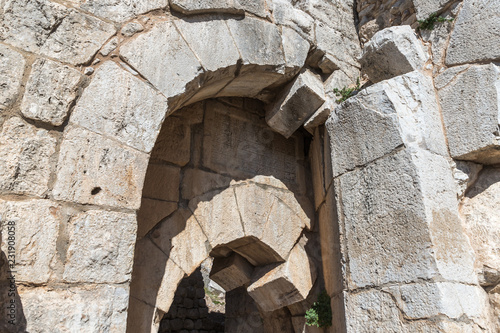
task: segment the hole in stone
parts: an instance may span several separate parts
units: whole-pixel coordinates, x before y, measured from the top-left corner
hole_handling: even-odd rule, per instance
[[[99,193],[102,189],[99,187],[94,187],[91,192],[91,195],[95,195]]]

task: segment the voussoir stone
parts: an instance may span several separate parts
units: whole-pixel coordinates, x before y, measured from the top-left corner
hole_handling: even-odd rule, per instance
[[[42,59],[37,59],[33,65],[22,102],[21,107],[21,111],[25,117],[45,122],[55,126],[61,126],[68,115],[69,109],[76,97],[81,75],[78,71],[69,67],[50,60]]]
[[[410,72],[421,69],[429,57],[427,52],[411,27],[407,25],[387,28],[376,33],[368,43],[364,47],[360,60],[363,70],[369,77],[372,82],[377,82]]]
[[[5,109],[13,104],[17,97],[24,71],[25,61],[24,57],[16,51],[4,45],[0,45],[0,82],[3,82],[0,86],[0,116]]]
[[[148,158],[146,154],[119,144],[115,141],[76,126],[72,126],[66,131],[61,145],[57,170],[57,178],[53,192],[55,197],[59,199],[92,204],[105,205],[135,209],[139,208],[143,183],[146,172]]]
[[[71,219],[68,227],[69,241],[63,278],[66,282],[122,283],[129,281],[131,276],[137,225],[135,214],[131,214],[96,210],[79,214]]]
[[[56,261],[56,244],[58,236],[59,225],[62,221],[58,214],[59,206],[54,201],[45,200],[8,201],[0,200],[0,214],[2,241],[2,250],[5,256],[15,254],[15,267],[11,267],[16,271],[16,280],[21,282],[32,283],[46,283],[53,272]],[[13,254],[10,250],[11,245],[15,250]]]
[[[494,164],[500,162],[500,134],[499,130],[500,118],[500,67],[493,64],[487,65],[475,65],[457,72],[452,69],[446,71],[436,78],[444,123],[451,155],[453,158],[473,161],[485,164]]]
[[[74,123],[100,134],[115,138],[119,141],[132,147],[149,153],[154,145],[163,120],[168,110],[167,99],[144,82],[121,68],[114,62],[108,61],[99,67],[91,83],[85,90],[78,102],[70,118],[70,123]]]
[[[500,59],[500,52],[499,48],[491,46],[498,44],[498,36],[500,33],[500,2],[493,0],[465,0],[462,8],[457,18],[453,32],[451,36],[446,56],[446,65],[452,65],[484,61],[488,61]]]
[[[283,49],[287,67],[290,67],[300,69],[304,66],[310,47],[309,42],[303,38],[294,30],[290,28],[286,27],[282,27]]]
[[[234,252],[232,255],[226,258],[215,258],[214,261],[213,266],[210,272],[210,279],[214,281],[218,284],[223,287],[226,292],[245,285],[250,282],[253,271],[253,266],[245,259]]]
[[[0,136],[0,191],[9,193],[26,194],[41,196],[48,190],[48,186],[51,170],[50,159],[55,152],[56,144],[56,139],[51,136],[47,130],[39,129],[26,123],[18,117],[13,117],[5,122]]]

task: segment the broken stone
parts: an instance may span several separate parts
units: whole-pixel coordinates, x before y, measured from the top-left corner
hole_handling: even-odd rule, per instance
[[[168,8],[168,0],[149,0],[119,1],[97,0],[90,1],[82,0],[68,0],[70,1],[79,4],[81,8],[97,16],[117,22],[123,22],[135,16],[149,12],[154,10]]]
[[[51,167],[50,160],[56,149],[56,139],[50,136],[49,132],[35,127],[26,123],[18,117],[12,117],[4,123],[0,137],[0,191],[8,193],[26,194],[40,197],[44,195],[48,189],[48,185],[51,172]]]
[[[4,45],[0,45],[0,80],[3,84],[0,85],[0,115],[8,107],[14,103],[17,97],[24,71],[25,61],[24,57],[19,53]]]
[[[458,198],[461,199],[463,198],[465,193],[476,181],[479,173],[483,167],[481,164],[477,164],[472,162],[464,161],[455,161],[456,167],[454,170],[454,177],[457,184],[458,189],[457,190]]]
[[[308,132],[313,133],[315,128],[319,126],[324,124],[328,118],[330,114],[335,108],[338,104],[331,99],[327,99],[320,108],[316,110],[312,116],[310,116],[308,120],[304,123],[304,127]]]
[[[373,83],[388,79],[417,70],[420,70],[427,61],[429,57],[426,51],[413,30],[410,26],[405,25],[387,28],[376,33],[370,41],[365,45],[360,60],[363,70],[369,77]]]
[[[149,164],[142,193],[143,197],[146,198],[175,202],[179,200],[180,170],[180,168],[173,166],[158,164]]]
[[[218,284],[223,287],[226,292],[230,291],[247,284],[251,281],[251,276],[253,272],[253,266],[246,260],[234,252],[232,255],[226,258],[215,258],[212,269],[210,273],[210,279],[214,281]]]
[[[84,204],[93,204],[134,209],[139,209],[142,188],[148,160],[147,155],[129,147],[122,146],[116,142],[82,128],[71,126],[66,131],[61,146],[57,170],[57,178],[53,192],[54,196],[59,199],[77,202]]]
[[[318,63],[318,66],[324,74],[330,74],[339,69],[339,67],[335,64],[336,60],[330,55],[329,54],[325,54]]]
[[[120,31],[122,35],[126,37],[130,37],[139,32],[143,31],[145,29],[144,28],[140,23],[136,22],[131,22],[127,24],[126,24]]]
[[[288,85],[276,100],[276,102],[267,109],[266,116],[266,121],[271,128],[284,136],[288,138],[324,103],[325,97],[321,80],[308,70],[298,76],[296,80]]]
[[[81,126],[100,134],[110,136],[127,145],[146,152],[150,152],[154,145],[162,122],[168,109],[167,99],[142,81],[121,68],[114,62],[108,61],[100,66],[93,79],[80,98],[70,118],[70,122]]]
[[[72,218],[69,224],[69,244],[66,256],[66,262],[63,277],[65,281],[73,283],[78,282],[109,283],[122,283],[130,281],[133,261],[137,224],[135,214],[131,214],[97,210],[92,210],[78,215]]]
[[[103,56],[107,56],[117,48],[119,41],[118,37],[113,37],[110,41],[105,44],[100,51],[100,52]]]
[[[78,85],[82,77],[79,72],[71,68],[46,59],[37,59],[33,65],[21,106],[21,111],[24,116],[30,119],[39,120],[55,126],[61,126],[67,117],[69,110],[77,95]]]

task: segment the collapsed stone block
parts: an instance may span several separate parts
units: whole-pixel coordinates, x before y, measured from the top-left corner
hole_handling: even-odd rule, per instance
[[[491,164],[500,163],[500,67],[493,64],[486,65],[474,65],[468,68],[464,66],[447,70],[436,78],[436,82],[451,156],[456,159],[472,161],[485,164]]]
[[[254,267],[246,260],[241,256],[235,253],[232,254],[232,255],[226,258],[215,258],[213,264],[210,274],[210,278],[222,287],[227,292],[250,283]]]
[[[271,106],[267,109],[266,116],[266,121],[270,127],[287,138],[288,138],[325,102],[325,98],[322,81],[314,74],[311,71],[307,70],[297,77],[294,82],[290,83]]]
[[[19,53],[4,45],[0,45],[0,82],[5,83],[0,86],[0,113],[15,102],[24,72],[25,61],[24,57]]]
[[[369,42],[365,45],[360,60],[362,66],[362,70],[368,75],[371,81],[375,83],[380,81],[385,80],[410,72],[421,69],[429,57],[427,52],[423,45],[419,40],[411,27],[407,25],[387,28],[376,33]]]

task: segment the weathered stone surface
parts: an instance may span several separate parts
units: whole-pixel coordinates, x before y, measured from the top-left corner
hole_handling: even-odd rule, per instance
[[[446,71],[436,79],[439,88],[438,93],[440,100],[450,153],[453,158],[473,161],[485,164],[500,163],[500,134],[499,130],[500,118],[500,68],[492,63],[488,65],[475,65],[455,75],[449,75]]]
[[[479,1],[466,0],[456,20],[454,30],[451,36],[446,58],[446,65],[452,65],[484,61],[496,60],[500,59],[500,52],[498,48],[492,47],[498,41],[497,37],[500,32],[500,26],[498,22],[500,18],[500,2],[493,0],[477,0]]]
[[[0,190],[7,193],[28,194],[38,196],[43,196],[48,189],[48,184],[51,171],[50,160],[55,151],[56,142],[55,138],[51,137],[48,131],[40,129],[26,123],[18,117],[13,117],[6,121],[3,125],[2,131],[0,135]]]
[[[95,286],[89,287],[73,287],[69,289],[60,289],[48,287],[43,287],[21,290],[20,292],[23,304],[23,308],[27,323],[26,331],[39,333],[46,332],[69,332],[73,331],[84,332],[105,332],[116,333],[125,332],[129,294],[128,288],[120,286]]]
[[[465,193],[476,181],[479,173],[483,167],[481,164],[477,164],[472,162],[464,161],[455,161],[456,166],[454,170],[454,177],[457,184],[457,195],[460,200],[464,197]]]
[[[177,30],[172,22],[159,22],[151,30],[141,35],[124,45],[120,49],[120,55],[156,87],[168,98],[183,94],[186,90],[186,85],[202,73],[202,67],[198,60]]]
[[[210,273],[210,279],[214,281],[222,287],[223,287],[226,292],[230,291],[247,284],[251,281],[251,277],[253,272],[253,266],[246,260],[238,254],[234,253],[229,257],[225,258],[215,258],[212,269]]]
[[[324,103],[325,99],[322,81],[311,72],[307,70],[299,75],[296,80],[285,88],[274,104],[269,107],[266,113],[266,121],[270,127],[287,138],[289,138],[305,121],[311,115]]]
[[[273,311],[288,305],[289,305],[305,300],[316,279],[316,271],[314,265],[310,260],[305,250],[301,244],[297,244],[291,252],[288,261],[268,271],[270,267],[264,266],[256,271],[251,284],[247,290],[250,295],[264,311]]]
[[[19,53],[4,45],[0,45],[0,81],[3,85],[0,85],[0,114],[8,107],[13,104],[17,96],[21,83],[24,71],[25,61],[24,57]]]
[[[324,159],[324,136],[325,134],[324,127],[319,127],[314,130],[309,154],[311,166],[312,182],[314,193],[314,208],[317,210],[324,199],[326,194],[325,176],[324,171],[325,167],[323,163]]]
[[[136,22],[131,22],[127,24],[126,24],[120,31],[122,35],[126,37],[130,37],[139,32],[143,31],[145,29],[144,28],[140,23]]]
[[[130,148],[122,146],[111,140],[82,128],[71,126],[65,133],[61,146],[57,168],[57,178],[53,192],[54,196],[61,200],[68,200],[77,202],[119,207],[125,207],[131,209],[138,209],[140,205],[141,192],[147,165],[147,155]]]
[[[194,0],[172,0],[170,3],[173,10],[179,11],[185,14],[215,13],[221,13],[242,14],[246,11],[259,16],[264,17],[269,15],[266,4],[267,0],[214,0],[202,1],[202,2]]]
[[[283,27],[282,29],[283,49],[287,68],[290,67],[300,69],[304,66],[310,48],[310,44],[295,31],[292,29],[287,27]]]
[[[137,224],[135,214],[131,214],[94,210],[79,214],[71,219],[69,226],[69,244],[66,256],[66,262],[63,277],[67,282],[120,283],[130,281],[136,236]]]
[[[162,121],[167,113],[168,107],[166,98],[157,92],[148,85],[121,68],[113,62],[105,62],[98,70],[92,82],[85,90],[70,118],[70,122],[77,124],[95,132],[112,137],[130,146],[149,153],[154,146]]]
[[[496,168],[486,168],[481,173],[479,177],[471,189],[467,193],[462,205],[462,212],[468,236],[476,255],[476,260],[475,264],[481,285],[487,287],[491,287],[500,282],[500,215],[496,213],[500,204],[500,169]]]
[[[103,56],[107,56],[117,48],[119,42],[119,38],[117,37],[113,37],[101,48],[100,52]]]
[[[45,122],[55,126],[60,126],[65,120],[68,114],[70,106],[75,100],[81,76],[79,72],[71,68],[46,59],[37,59],[32,66],[31,72],[22,102],[21,107],[21,111],[25,117]]]
[[[141,207],[137,213],[137,233],[138,237],[142,237],[146,235],[158,222],[172,213],[177,210],[178,206],[177,202],[166,201],[146,198],[143,197],[141,201]]]
[[[46,283],[49,279],[56,261],[56,243],[58,235],[60,219],[59,214],[59,206],[54,202],[47,200],[7,201],[0,200],[0,212],[2,247],[3,255],[9,259],[14,259],[9,255],[14,255],[15,263],[15,267],[9,267],[16,271],[15,277],[16,281],[30,283]]]
[[[416,11],[417,19],[422,20],[427,19],[430,15],[439,11],[443,8],[448,4],[454,2],[454,0],[412,0]]]
[[[157,164],[149,164],[147,171],[142,194],[144,198],[157,199],[166,201],[177,202],[179,198],[180,172],[180,168],[173,166]]]
[[[324,124],[333,110],[335,109],[338,104],[332,99],[327,99],[307,120],[304,124],[304,128],[311,133],[314,133],[314,129],[319,126]]]
[[[215,173],[205,171],[198,169],[187,169],[183,175],[183,180],[181,186],[181,195],[183,199],[191,199],[195,197],[217,189],[221,189],[229,186],[232,178]]]
[[[143,0],[121,1],[97,0],[88,1],[84,0],[68,0],[80,5],[81,8],[97,16],[118,22],[123,22],[135,16],[146,13],[151,11],[168,7],[168,0]]]
[[[304,12],[294,7],[290,1],[286,0],[272,0],[272,9],[273,17],[276,23],[281,25],[288,26],[292,27],[294,30],[299,31],[304,35],[307,36],[308,40],[314,40],[314,20],[311,16]]]
[[[432,152],[445,156],[447,151],[435,94],[431,79],[418,72],[412,72],[369,87],[340,105],[330,117],[326,124],[331,141],[332,165],[334,177],[347,171],[366,164],[389,153],[402,145],[426,149]]]
[[[152,159],[157,159],[172,163],[180,166],[184,166],[190,161],[191,145],[191,130],[187,123],[183,118],[178,118],[175,114],[166,118],[163,124],[151,154]]]
[[[421,69],[429,57],[426,50],[410,26],[405,25],[403,26],[390,27],[376,33],[370,41],[365,45],[360,60],[363,72],[367,74],[373,83],[388,79],[417,70]]]

